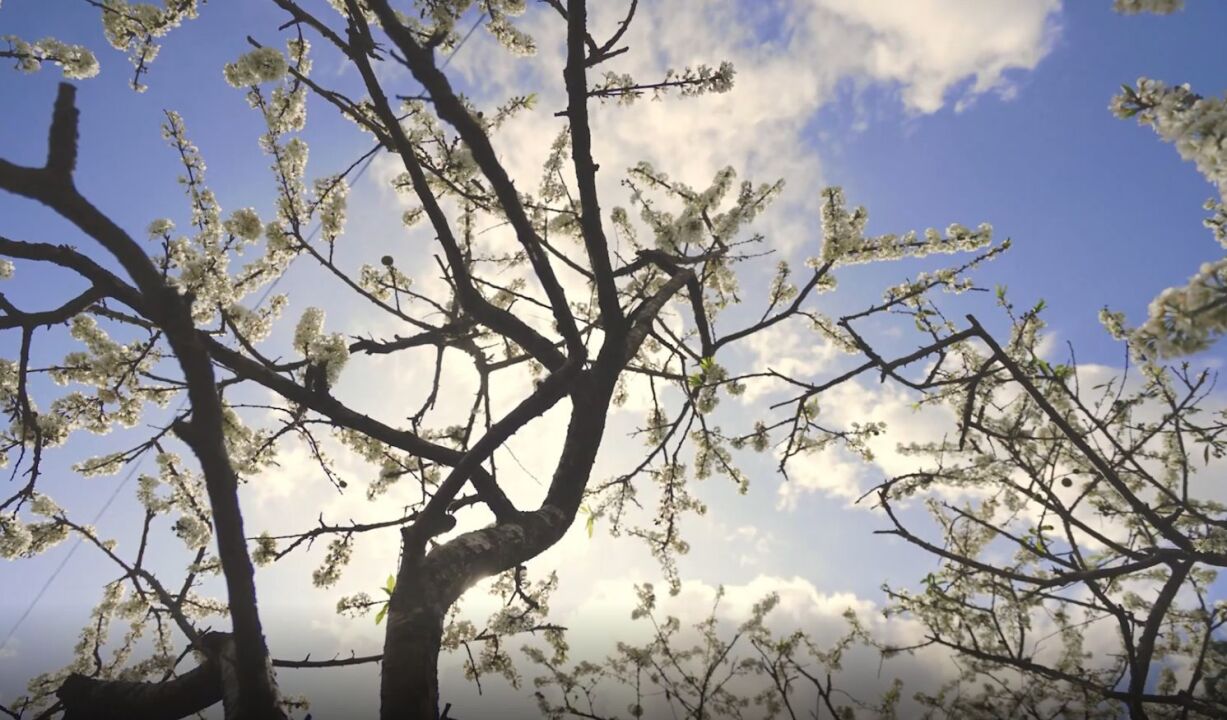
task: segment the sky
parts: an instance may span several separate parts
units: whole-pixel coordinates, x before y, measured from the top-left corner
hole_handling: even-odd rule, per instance
[[[1106,106],[1119,85],[1145,75],[1218,95],[1227,67],[1221,44],[1227,4],[1200,0],[1170,18],[1116,16],[1106,0],[767,0],[671,0],[644,4],[617,69],[648,81],[669,67],[732,60],[738,71],[735,89],[729,94],[596,108],[594,124],[605,208],[626,203],[620,170],[644,159],[691,186],[702,187],[726,164],[757,183],[785,179],[785,192],[755,226],[778,256],[798,263],[819,251],[819,188],[840,184],[851,202],[869,207],[871,233],[986,222],[1015,242],[1009,254],[973,275],[982,287],[1006,285],[1019,306],[1045,299],[1054,344],[1072,343],[1081,363],[1119,367],[1124,351],[1098,327],[1097,312],[1106,305],[1139,323],[1153,295],[1184,280],[1217,251],[1201,220],[1213,187],[1149,130],[1111,116]],[[709,604],[718,584],[729,589],[723,613],[735,620],[767,591],[783,594],[780,620],[831,638],[846,607],[855,607],[884,634],[905,637],[914,628],[880,619],[881,582],[917,580],[929,559],[872,532],[884,520],[854,499],[877,482],[909,466],[893,444],[939,433],[942,419],[918,418],[898,390],[857,384],[840,388],[824,404],[837,420],[882,419],[893,428],[870,465],[839,452],[821,453],[782,481],[768,456],[747,462],[752,486],[743,498],[727,480],[708,479],[695,490],[712,511],[687,523],[693,552],[682,562],[683,592],[668,605],[688,617]],[[0,9],[0,33],[84,43],[97,50],[103,69],[97,78],[78,82],[83,133],[77,185],[136,238],[155,217],[187,218],[176,158],[159,136],[165,108],[181,112],[224,208],[252,206],[268,217],[273,188],[257,143],[260,120],[222,79],[220,67],[248,49],[244,36],[275,44],[284,18],[272,3],[216,1],[168,37],[140,95],[126,89],[131,67],[102,40],[96,9],[75,0],[7,0]],[[634,583],[661,582],[660,570],[636,540],[610,537],[600,523],[591,539],[579,528],[529,568],[538,576],[559,569],[552,616],[571,629],[576,654],[599,658],[618,637],[643,632],[629,623]],[[540,92],[539,107],[501,132],[494,143],[514,179],[534,187],[559,122],[561,57],[558,19],[534,5],[519,23],[541,43],[537,57],[508,61],[482,31],[449,64],[452,81],[487,108],[513,93]],[[395,565],[396,546],[386,538],[359,546],[359,558],[333,590],[313,590],[308,577],[323,548],[260,573],[261,599],[275,656],[374,652],[382,636],[369,617],[350,621],[331,614],[338,596],[376,589]],[[82,547],[0,653],[0,703],[20,690],[28,675],[62,665],[102,583],[115,575],[89,547]],[[407,204],[387,186],[397,166],[379,156],[353,191],[347,235],[337,245],[351,268],[390,253],[429,288],[430,238],[404,232],[397,218]],[[287,531],[294,511],[337,519],[377,517],[358,492],[343,497],[310,473],[303,450],[289,447],[281,467],[243,490],[248,526]],[[38,164],[58,72],[49,68],[35,75],[0,72],[0,158]],[[366,313],[311,268],[297,266],[280,287],[293,301],[269,343],[282,346],[307,303],[326,307],[330,329],[389,336],[399,329]],[[83,518],[94,517],[124,478],[73,478],[70,463],[140,436],[135,430],[98,438],[82,436],[50,462],[56,500]],[[376,416],[404,416],[383,402],[395,390],[419,397],[428,359],[376,358],[344,378],[337,391]],[[314,99],[308,110],[309,178],[344,168],[371,140]],[[740,350],[733,363],[769,363],[821,376],[843,361],[787,324]],[[68,551],[68,543],[34,560],[0,563],[0,633],[6,634]],[[925,264],[902,263],[841,273],[839,290],[821,300],[829,315],[861,306]],[[27,201],[0,195],[0,234],[19,239],[80,244],[67,224]],[[555,411],[510,446],[526,470],[522,497],[534,497],[534,477],[547,477],[565,415]],[[73,280],[21,265],[2,290],[22,307],[54,304]],[[639,442],[626,436],[646,407],[640,393],[614,421],[596,472],[613,475]],[[129,543],[137,512],[129,484],[97,523],[100,530]],[[494,681],[478,699],[456,684],[477,718],[515,693]],[[348,88],[356,81],[332,56],[319,55],[314,75]],[[282,686],[295,693],[333,681],[282,672]],[[729,417],[758,410],[774,391],[751,387],[749,405],[724,408]],[[960,299],[993,327],[1003,324],[985,298]],[[620,2],[593,9],[597,26],[613,28]],[[48,360],[71,349],[60,337],[40,350]],[[469,379],[449,366],[444,379],[459,394]],[[768,274],[743,277],[750,304]],[[15,357],[17,336],[0,334],[0,356]],[[344,681],[375,689],[374,676],[356,671]],[[359,478],[371,470],[342,458],[341,470]],[[479,616],[493,601],[475,598],[465,610]],[[520,387],[498,388],[499,402],[511,403]],[[412,82],[393,73],[385,79],[413,91]],[[316,717],[330,717],[325,698]],[[901,671],[923,680],[925,669]],[[1216,366],[1218,353],[1198,359]]]

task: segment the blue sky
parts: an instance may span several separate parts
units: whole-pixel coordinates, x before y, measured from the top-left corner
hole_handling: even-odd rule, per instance
[[[1080,361],[1119,365],[1123,351],[1100,330],[1095,315],[1105,303],[1140,322],[1151,296],[1183,281],[1218,250],[1202,224],[1201,204],[1214,189],[1149,130],[1112,117],[1106,105],[1121,83],[1146,75],[1218,95],[1227,76],[1220,31],[1227,26],[1227,4],[1194,0],[1182,14],[1164,18],[1116,16],[1106,2],[1016,2],[1004,22],[1030,23],[1036,35],[987,45],[976,58],[1005,64],[997,74],[955,55],[952,61],[915,56],[898,73],[863,66],[858,47],[797,23],[798,19],[844,23],[872,49],[916,39],[890,35],[891,17],[860,15],[838,0],[779,0],[761,4],[712,3],[710,13],[751,20],[747,25],[676,22],[677,43],[662,49],[639,37],[645,59],[635,70],[676,62],[719,62],[725,50],[737,53],[740,85],[727,99],[676,100],[598,111],[607,132],[597,158],[607,168],[625,167],[645,153],[663,169],[701,186],[715,163],[747,167],[756,181],[783,175],[790,184],[775,213],[764,220],[783,256],[798,260],[815,251],[818,233],[813,201],[820,184],[842,184],[851,203],[868,206],[872,233],[985,221],[1016,242],[1008,256],[976,274],[982,285],[1007,284],[1019,305],[1045,298],[1056,338],[1073,342]],[[256,141],[259,119],[221,78],[220,66],[248,49],[244,35],[276,43],[283,15],[267,2],[205,4],[201,17],[170,34],[140,96],[126,89],[131,67],[104,44],[94,8],[67,0],[7,0],[0,11],[0,31],[33,40],[48,34],[96,48],[104,68],[100,77],[78,83],[83,127],[78,187],[136,237],[156,217],[186,217],[175,157],[159,136],[163,108],[180,111],[209,165],[209,179],[225,209],[253,205],[267,217],[273,189]],[[881,523],[821,482],[799,482],[786,507],[769,458],[750,462],[756,479],[748,498],[739,498],[728,484],[712,479],[699,489],[717,519],[692,526],[722,541],[696,547],[682,573],[707,587],[723,582],[762,590],[761,578],[799,578],[827,604],[846,594],[876,602],[883,578],[915,576],[916,557],[867,532]],[[17,648],[69,646],[101,583],[114,574],[84,547],[17,636]],[[32,164],[39,163],[58,74],[51,68],[33,76],[0,72],[0,157]],[[396,199],[380,184],[393,174],[392,163],[377,161],[354,193],[348,238],[351,263],[370,262],[391,247],[398,257],[419,252],[398,228]],[[457,83],[481,102],[554,80],[550,36],[542,36],[544,59],[492,65],[490,42],[480,32],[450,68]],[[369,139],[314,99],[309,112],[310,178],[337,170],[369,146]],[[536,183],[535,160],[549,144],[553,96],[547,94],[537,115],[511,128],[499,147],[527,185]],[[0,597],[0,634],[5,632],[65,552],[65,546],[33,561],[0,565],[0,585],[16,588]],[[54,462],[65,505],[91,517],[120,479],[78,480],[65,472],[70,460],[113,446],[115,436],[84,441]],[[0,195],[0,234],[20,239],[80,243],[65,224],[28,202]],[[659,575],[641,550],[601,536],[564,552],[566,558],[586,550],[610,558],[605,588]],[[921,264],[849,271],[827,308],[852,308]],[[62,278],[21,266],[3,291],[31,308],[63,296]],[[308,622],[330,607],[292,592],[265,599],[276,629]],[[320,275],[301,268],[280,290],[309,290],[334,318],[348,319],[351,301],[314,288]],[[99,524],[122,539],[136,514],[128,495]],[[373,635],[368,619],[353,638],[331,624],[317,629],[344,650]],[[346,88],[354,84],[331,56],[320,56],[314,73]],[[373,588],[390,569],[374,561],[344,592]],[[23,681],[9,671],[18,660],[0,655],[0,699]],[[613,594],[592,599],[592,606],[623,619],[630,610]],[[559,602],[562,614],[582,619],[585,597],[574,589]],[[295,497],[272,489],[253,516],[277,519],[271,507]],[[940,107],[917,106],[912,90],[941,87]],[[960,18],[924,16],[936,34],[960,26]],[[0,356],[15,356],[16,335],[0,335]],[[283,341],[301,306],[292,307],[273,341]],[[883,470],[842,469],[864,484]],[[972,297],[970,307],[992,320],[991,305]],[[354,316],[356,329],[387,329],[376,322]],[[533,27],[551,28],[536,10],[524,21]],[[677,2],[678,15],[693,18],[696,4]],[[273,570],[268,583],[288,582],[289,571]],[[629,124],[638,112],[657,133]],[[672,5],[643,11],[667,19]],[[306,641],[284,655],[314,650]],[[895,396],[878,405],[907,404]],[[68,347],[52,344],[48,357]]]
[[[847,132],[856,117],[852,102],[826,107],[816,122],[832,178],[869,206],[873,226],[883,228],[944,223],[944,217],[989,220],[999,234],[1017,240],[1007,261],[991,267],[992,280],[1008,284],[1021,303],[1044,297],[1053,309],[1048,321],[1065,336],[1074,339],[1083,359],[1118,363],[1120,349],[1098,330],[1097,309],[1106,304],[1140,319],[1150,298],[1166,287],[1180,283],[1218,250],[1202,224],[1202,204],[1215,189],[1148,129],[1114,118],[1105,107],[1120,85],[1145,76],[1176,84],[1187,82],[1205,94],[1221,93],[1227,60],[1213,37],[1227,19],[1227,5],[1195,1],[1182,13],[1165,17],[1115,15],[1097,2],[1066,2],[1057,20],[1060,29],[1051,52],[1034,71],[1012,73],[1019,92],[1010,102],[984,97],[961,114],[949,106],[932,115],[907,116],[891,90],[872,89],[864,101],[869,124],[863,132]]]

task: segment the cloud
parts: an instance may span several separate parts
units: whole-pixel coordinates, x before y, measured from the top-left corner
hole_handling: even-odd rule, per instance
[[[817,492],[845,500],[851,505],[864,493],[865,478],[868,469],[865,462],[841,447],[831,446],[819,451],[806,453],[798,456],[788,465],[788,481],[779,484],[777,508],[789,511],[795,510],[802,495]]]
[[[671,644],[675,652],[703,644],[696,625],[714,616],[717,636],[726,643],[737,638],[728,656],[735,665],[741,659],[759,657],[745,637],[738,637],[738,628],[751,617],[755,605],[773,594],[779,602],[766,618],[766,625],[777,637],[803,631],[820,651],[828,649],[851,629],[845,613],[852,612],[862,626],[884,641],[898,646],[915,644],[922,639],[922,628],[912,620],[884,616],[878,603],[850,592],[821,588],[805,577],[761,574],[742,583],[719,586],[696,580],[686,580],[675,597],[657,587],[655,617],[662,625],[667,617],[677,618],[680,630]],[[629,610],[637,604],[633,585],[645,583],[642,575],[635,573],[624,576],[603,578],[590,585],[588,600],[560,618],[560,622],[570,627],[571,662],[600,662],[611,653],[609,628],[618,627],[617,639],[631,646],[643,646],[653,639],[655,630],[651,620],[630,621]],[[878,697],[897,676],[905,680],[910,688],[932,687],[957,671],[942,652],[924,651],[914,657],[901,657],[884,665],[874,650],[856,644],[842,653],[842,668],[832,671],[834,687],[864,700]],[[729,687],[749,698],[770,683],[766,678],[750,672]],[[631,689],[604,684],[597,695],[606,708],[619,707]],[[802,681],[796,687],[801,707],[813,697]],[[823,677],[826,669],[816,658],[809,658],[808,667]],[[654,694],[646,684],[647,698]],[[808,656],[802,645],[801,658]]]
[[[737,557],[738,564],[743,567],[753,567],[761,564],[764,558],[768,557],[778,543],[777,535],[769,530],[764,530],[752,525],[742,525],[734,529],[725,536],[725,541],[736,547],[740,547],[744,549]]]
[[[755,604],[772,594],[779,595],[779,603],[770,616],[770,626],[779,630],[805,630],[821,642],[829,642],[846,631],[845,612],[851,610],[864,622],[871,625],[881,624],[882,619],[875,602],[848,592],[819,590],[811,580],[797,576],[758,575],[744,583],[719,586],[695,579],[684,580],[677,595],[670,596],[663,585],[657,584],[657,617],[674,616],[687,628],[706,619],[714,610],[717,620],[734,627],[749,619]],[[634,588],[650,582],[652,577],[635,571],[624,575],[596,579],[589,587],[585,601],[559,614],[559,621],[573,629],[569,635],[576,650],[575,660],[596,660],[609,651],[607,632],[612,620],[625,627],[623,638],[628,643],[644,643],[652,638],[652,624],[644,621],[630,623],[630,611],[638,604]],[[717,591],[723,588],[723,596],[717,604]]]
[[[847,355],[834,344],[821,338],[816,332],[805,326],[809,321],[804,317],[794,317],[740,340],[737,346],[749,354],[747,366],[755,371],[772,370],[786,376],[801,379],[813,379],[830,370]],[[743,404],[754,405],[769,396],[776,400],[796,394],[797,388],[771,378],[753,378],[745,381],[746,389],[740,399]],[[782,397],[773,397],[780,392],[785,392]]]
[[[994,90],[1008,100],[1014,89],[1006,76],[1007,70],[1033,70],[1050,49],[1057,30],[1056,15],[1060,7],[1059,0],[916,0],[904,3],[887,0],[811,0],[809,18],[812,37],[822,39],[840,51],[832,59],[839,70],[864,81],[898,85],[903,104],[913,112],[931,113],[943,108],[949,94],[963,83],[969,83],[955,103],[961,109],[978,95]]]

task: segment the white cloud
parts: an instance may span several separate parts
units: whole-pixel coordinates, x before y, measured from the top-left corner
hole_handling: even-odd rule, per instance
[[[864,492],[865,478],[868,469],[864,461],[838,446],[830,446],[819,451],[798,455],[788,466],[788,481],[780,483],[778,491],[778,508],[790,511],[797,509],[799,498],[804,494],[818,492],[848,501],[851,506]]]
[[[779,323],[739,341],[738,346],[747,351],[750,356],[748,366],[756,371],[772,370],[788,377],[802,379],[812,379],[829,370],[841,359],[848,356],[832,343],[824,340],[813,330],[798,326],[809,322],[806,318],[796,317]],[[797,388],[772,378],[753,378],[745,382],[746,390],[740,399],[744,404],[751,405],[759,403],[766,397],[782,391],[796,393]]]
[[[714,613],[719,638],[732,641],[739,626],[751,617],[754,605],[773,593],[780,600],[766,619],[766,626],[778,635],[804,631],[819,649],[828,649],[850,629],[844,613],[852,611],[860,623],[882,641],[900,646],[921,642],[923,629],[913,621],[897,617],[883,617],[878,603],[850,592],[822,589],[805,577],[762,574],[738,584],[723,584],[723,596],[717,605],[718,585],[687,579],[675,597],[657,587],[655,616],[659,622],[668,617],[677,617],[681,629],[672,644],[675,651],[698,645],[699,633],[693,627]],[[617,626],[617,639],[632,646],[645,644],[653,638],[653,625],[649,620],[630,621],[629,610],[637,604],[633,587],[646,581],[643,575],[635,573],[599,579],[590,586],[587,601],[558,618],[571,628],[571,662],[600,661],[610,653],[610,630]],[[856,645],[842,654],[842,669],[832,672],[834,686],[864,700],[876,697],[897,677],[903,678],[911,688],[933,687],[956,671],[944,652],[929,650],[882,665],[876,651]],[[602,685],[599,698],[608,708],[619,707],[629,689]],[[734,685],[748,697],[761,690],[768,681],[762,677],[749,676],[736,681]],[[743,636],[728,655],[734,663],[741,658],[757,656]],[[800,707],[808,701],[804,683],[797,685]],[[822,674],[826,669],[811,659],[809,668]]]
[[[1004,74],[1010,69],[1033,70],[1050,49],[1056,30],[1055,15],[1060,6],[1059,0],[918,0],[902,3],[889,0],[812,0],[809,18],[814,36],[841,43],[844,50],[833,61],[849,74],[871,81],[898,84],[903,103],[911,110],[924,113],[935,112],[945,104],[949,92],[964,82],[971,81],[956,102],[963,107],[977,95],[994,90],[1008,98],[1014,90]]]
[[[743,525],[734,529],[725,536],[725,541],[743,550],[737,555],[738,564],[743,567],[753,567],[761,564],[763,559],[771,553],[778,543],[778,539],[774,532],[749,525]]]

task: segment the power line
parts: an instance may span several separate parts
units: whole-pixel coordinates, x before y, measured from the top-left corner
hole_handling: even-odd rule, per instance
[[[75,542],[42,586],[0,643],[0,652],[4,649],[21,626],[39,602],[79,548],[83,542],[83,538],[78,536]],[[120,492],[130,479],[140,468],[143,462],[144,455],[132,466],[121,482],[113,491],[91,521],[91,525],[96,525],[101,518],[117,498]],[[176,414],[186,404],[186,400],[179,405]]]
[[[78,536],[68,551],[21,614],[0,643],[0,652],[5,648],[64,569],[84,541],[83,537]],[[143,453],[115,488],[95,515],[90,524],[96,525],[114,502],[133,476],[139,471],[143,464],[147,453]],[[285,270],[273,280],[260,297],[252,310],[255,311],[259,309],[282,280],[298,255],[295,255],[287,265]],[[353,177],[355,183],[359,180],[373,162],[375,155],[371,154]],[[318,222],[306,238],[306,242],[313,240],[322,227],[322,222]],[[186,395],[172,413],[176,415],[186,407],[188,400]]]
[[[82,544],[84,539],[78,536],[75,542],[50,575],[0,643],[0,652],[4,649],[32,612]],[[96,525],[111,506],[132,477],[143,465],[146,454],[142,454],[94,516],[91,525]],[[457,45],[440,66],[440,70],[444,70],[458,54],[486,17],[487,13],[483,11]],[[298,257],[296,254],[287,265],[286,270],[276,277],[264,291],[252,311],[258,310],[285,276],[289,268]],[[359,169],[354,178],[354,182],[360,179],[373,162],[376,155],[372,154]],[[317,223],[305,240],[309,243],[322,228],[322,223]],[[173,413],[177,414],[187,405],[186,396]]]
[[[458,54],[465,44],[473,34],[481,23],[486,18],[487,12],[483,11],[464,36],[456,47],[448,56],[440,66],[440,70],[444,70]]]

